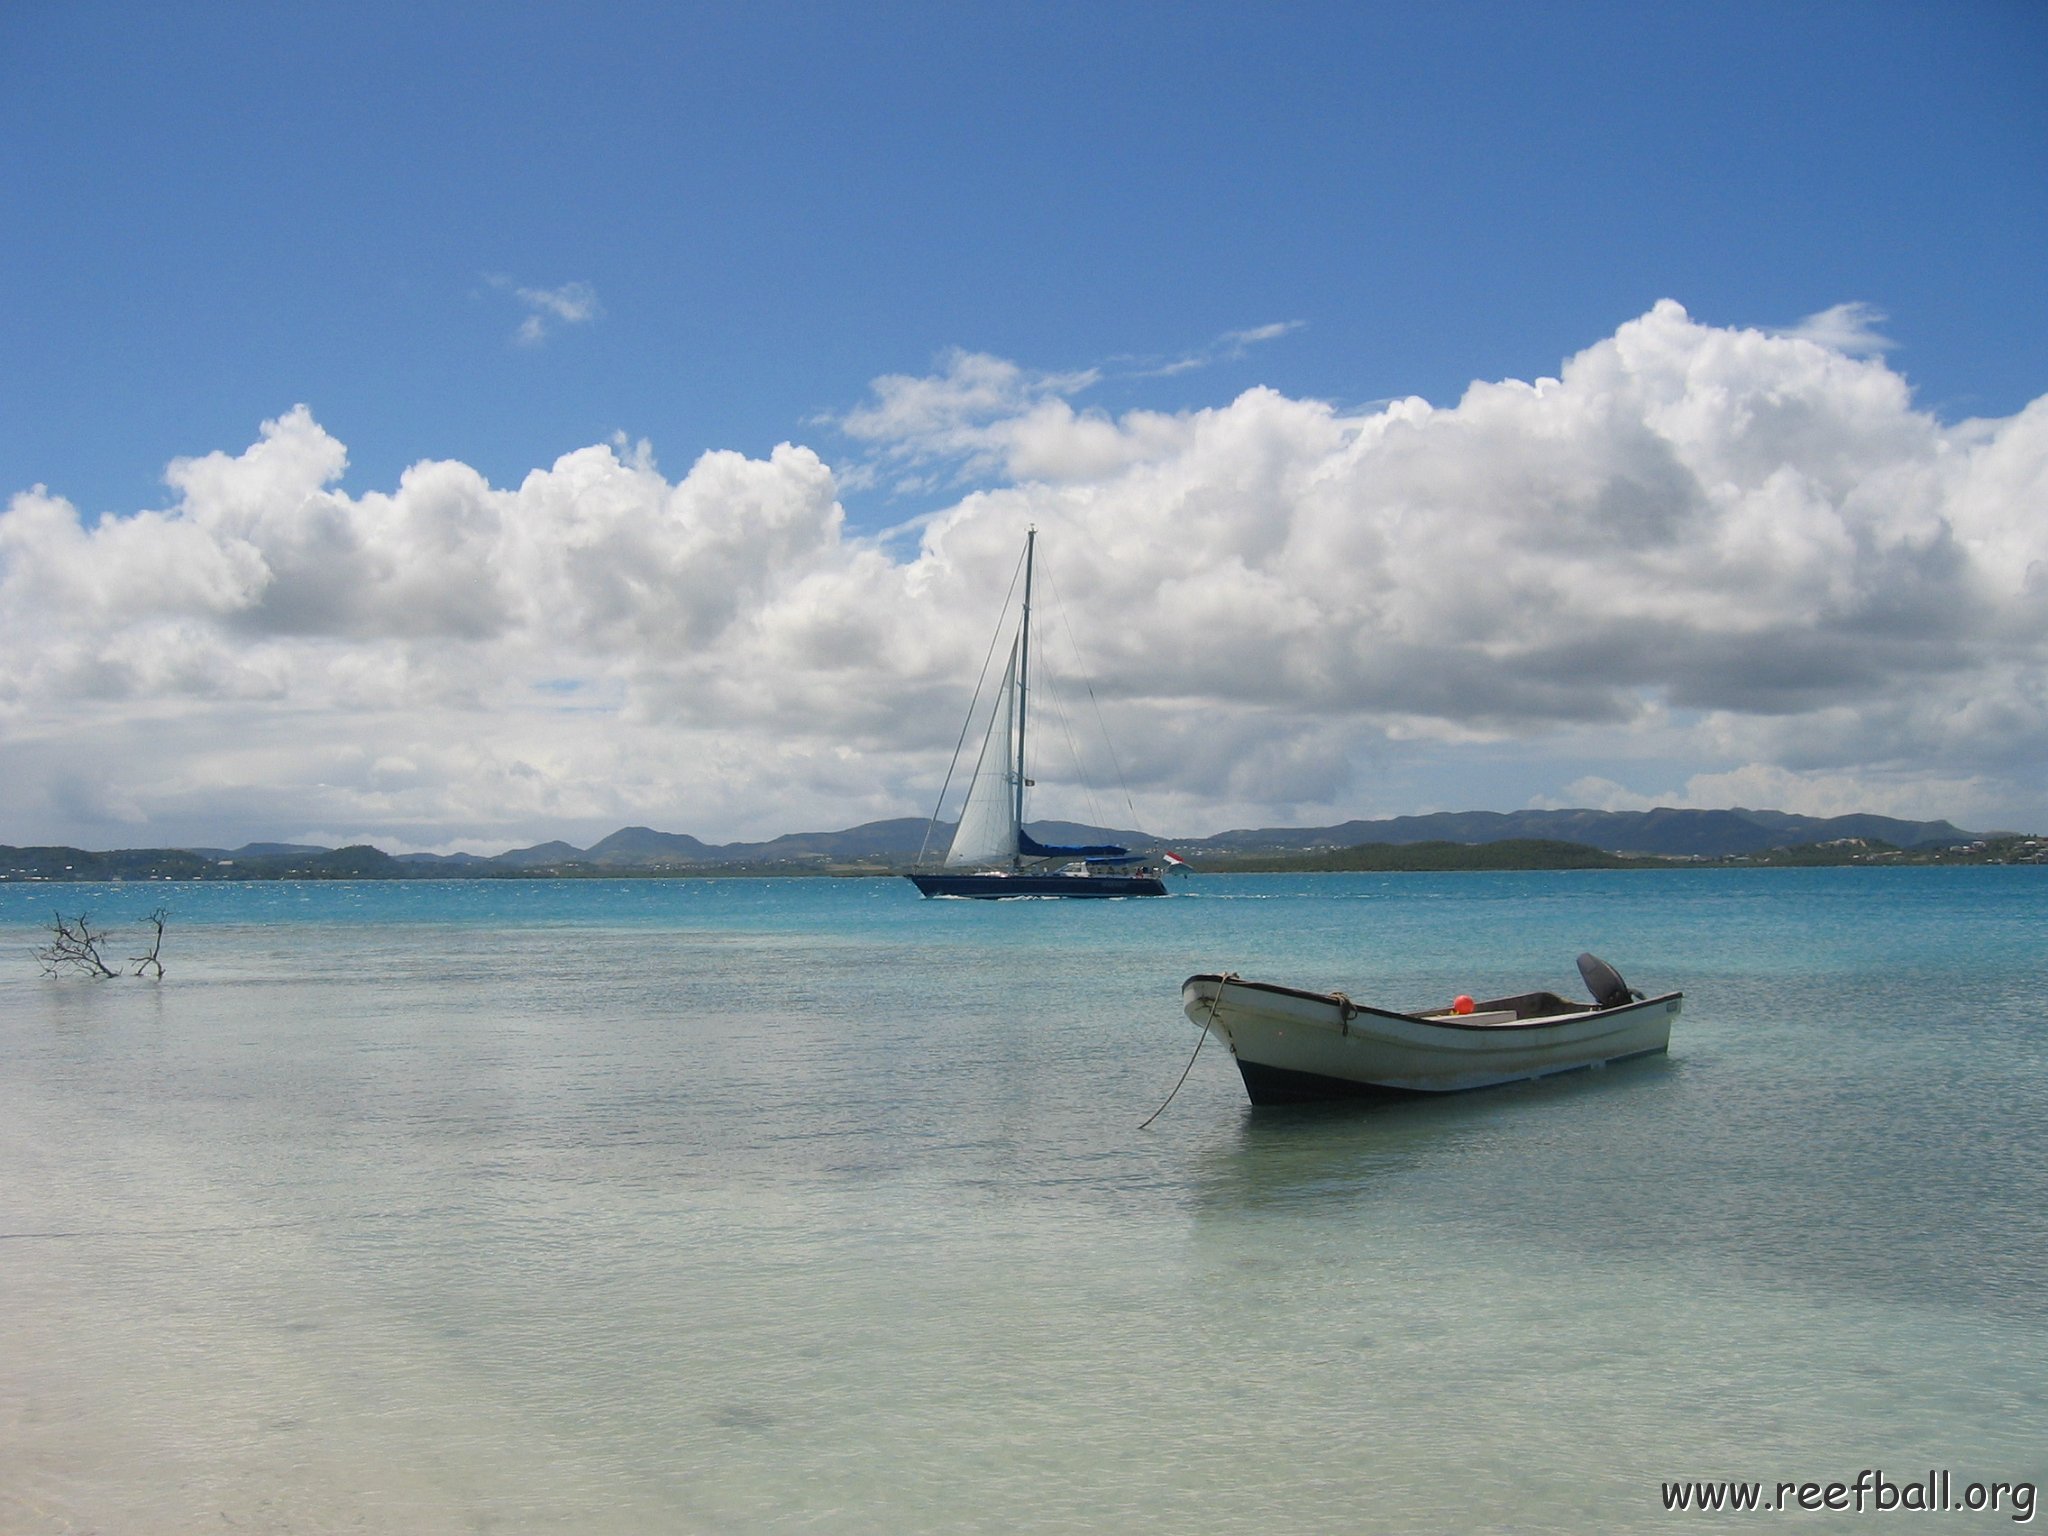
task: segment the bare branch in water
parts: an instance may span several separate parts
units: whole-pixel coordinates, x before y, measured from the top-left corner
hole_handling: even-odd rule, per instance
[[[33,951],[46,976],[55,977],[67,974],[82,974],[95,979],[110,979],[120,974],[102,952],[108,933],[92,924],[89,913],[81,913],[73,920],[56,911],[50,920],[51,942]],[[169,910],[161,905],[144,919],[152,931],[148,950],[144,955],[127,957],[135,976],[161,980],[165,973],[160,956]]]
[[[60,912],[52,914],[52,943],[34,952],[46,975],[54,977],[73,970],[100,980],[118,975],[103,959],[100,946],[105,942],[105,933],[92,927],[88,913],[82,913],[74,920],[65,918]]]
[[[130,963],[135,966],[134,975],[140,977],[147,973],[151,973],[151,979],[161,980],[164,975],[164,968],[160,960],[160,952],[165,927],[168,917],[168,907],[159,906],[144,919],[153,928],[153,935],[148,952],[143,956],[130,958]]]

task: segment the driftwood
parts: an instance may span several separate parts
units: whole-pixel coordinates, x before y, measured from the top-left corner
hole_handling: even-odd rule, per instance
[[[160,959],[160,951],[169,909],[160,906],[149,914],[145,920],[151,927],[153,932],[148,951],[144,956],[130,957],[130,963],[135,966],[134,975],[140,977],[149,972],[152,979],[161,980],[164,975],[164,968]]]
[[[34,953],[46,976],[55,977],[66,974],[82,974],[96,980],[112,978],[120,974],[102,952],[108,937],[106,931],[94,926],[89,913],[81,912],[74,920],[57,911],[51,918],[51,942]],[[145,920],[154,931],[147,954],[128,958],[135,976],[151,975],[152,979],[161,979],[165,972],[159,956],[169,909],[158,907]]]

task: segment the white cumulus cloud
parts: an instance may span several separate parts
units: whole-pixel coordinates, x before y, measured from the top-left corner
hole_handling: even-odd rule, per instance
[[[255,443],[174,462],[168,508],[90,521],[48,488],[20,491],[0,519],[0,841],[225,841],[341,826],[414,847],[497,846],[647,823],[723,840],[928,810],[1028,524],[1041,528],[1056,670],[1085,662],[1145,824],[1171,833],[1429,809],[1524,803],[1773,803],[1790,810],[1871,809],[1978,824],[2048,821],[2039,769],[2048,749],[2048,397],[2007,420],[1941,423],[1871,348],[1698,322],[1668,301],[1565,361],[1555,378],[1477,383],[1444,408],[1411,399],[1355,413],[1259,388],[1212,409],[1106,415],[1074,408],[1087,375],[1049,375],[963,351],[928,378],[887,378],[840,425],[904,472],[974,466],[993,481],[924,520],[914,552],[849,535],[833,470],[810,448],[705,453],[676,481],[620,442],[580,449],[504,488],[459,463],[420,462],[386,490],[344,493],[345,450],[303,406],[264,424]],[[1039,810],[1126,820],[1121,808],[1066,799],[1047,768]]]

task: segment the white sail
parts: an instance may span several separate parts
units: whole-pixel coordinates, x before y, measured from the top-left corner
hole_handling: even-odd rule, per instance
[[[969,787],[961,818],[945,862],[949,866],[994,864],[1010,861],[1018,853],[1018,831],[1014,734],[1018,699],[1017,675],[1020,638],[1014,645],[994,703],[989,728]]]

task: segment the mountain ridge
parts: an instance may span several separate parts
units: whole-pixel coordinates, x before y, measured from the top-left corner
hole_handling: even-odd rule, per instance
[[[331,850],[308,844],[252,843],[239,848],[130,849],[98,854],[67,847],[0,848],[0,880],[483,877],[551,874],[824,873],[884,873],[908,868],[919,856],[942,857],[953,826],[904,816],[833,831],[786,834],[765,841],[710,844],[693,835],[636,826],[619,829],[585,849],[558,839],[490,856],[470,854],[386,853],[365,844]],[[1945,820],[1912,821],[1864,813],[1819,818],[1765,809],[1696,810],[1662,807],[1633,813],[1576,809],[1435,813],[1307,827],[1240,828],[1200,838],[1172,839],[1138,831],[1055,821],[1031,822],[1032,835],[1049,844],[1120,843],[1144,854],[1171,850],[1188,859],[1310,855],[1369,846],[1478,845],[1517,842],[1575,844],[1621,858],[1710,859],[1752,857],[1785,848],[1865,841],[1911,851],[1961,847],[1979,838]]]
[[[1659,807],[1647,811],[1549,810],[1441,812],[1374,820],[1353,820],[1327,827],[1239,829],[1188,842],[1188,846],[1235,852],[1318,849],[1376,843],[1402,845],[1426,842],[1479,843],[1528,838],[1576,842],[1612,853],[1680,857],[1721,857],[1762,852],[1774,847],[1852,837],[1880,840],[1901,847],[1969,842],[1974,836],[1945,821],[1911,821],[1865,813],[1822,818],[1778,811],[1702,810]]]
[[[1701,810],[1661,807],[1635,813],[1581,809],[1444,812],[1372,820],[1356,819],[1328,826],[1236,829],[1203,837],[1169,838],[1142,831],[1059,821],[1033,821],[1029,830],[1042,842],[1060,844],[1116,842],[1140,851],[1294,852],[1379,843],[1399,846],[1431,842],[1472,844],[1527,839],[1575,842],[1623,856],[1722,857],[1763,852],[1776,847],[1846,838],[1876,839],[1903,848],[1967,843],[1975,836],[1945,820],[1912,821],[1864,812],[1825,818],[1771,810]],[[901,816],[838,830],[784,834],[770,840],[710,844],[692,834],[624,827],[582,850],[558,839],[492,856],[399,854],[399,861],[477,864],[526,869],[567,864],[632,869],[916,859],[921,849],[939,857],[952,834],[952,824]],[[315,853],[297,845],[266,844],[220,856],[248,858],[259,849]]]

